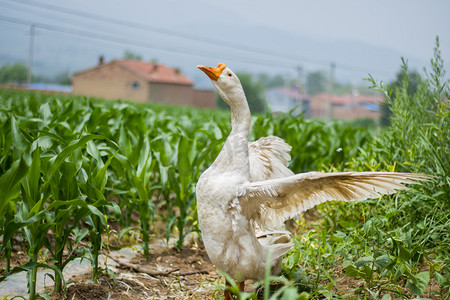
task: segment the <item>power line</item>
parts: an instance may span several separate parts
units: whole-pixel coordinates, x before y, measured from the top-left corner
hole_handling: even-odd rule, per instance
[[[282,65],[280,62],[280,58],[277,58],[277,60],[269,59],[265,58],[265,64],[272,66],[283,68],[292,68],[292,64],[287,65]],[[85,28],[78,23],[73,23],[69,22],[67,18],[60,21],[65,23],[63,24],[77,27],[81,28]],[[34,10],[30,12],[22,9],[7,7],[9,9],[17,10],[21,12],[22,13],[30,14],[33,16],[37,15],[35,10]],[[52,21],[56,21],[61,20],[61,17],[52,15],[47,15],[47,18],[51,18]],[[98,26],[96,26],[94,30],[98,34],[105,35],[105,33],[98,30]],[[106,34],[109,37],[115,36],[115,37],[120,39],[124,37],[114,34],[112,35],[109,33]],[[205,51],[196,49],[195,50],[191,50],[199,53],[201,52],[205,53]],[[164,51],[168,51],[166,46],[166,48],[162,49],[160,45],[158,48]],[[214,58],[218,58],[215,56],[210,55],[209,53],[207,57]],[[242,57],[234,60],[241,61],[245,60]],[[265,54],[258,54],[261,58]],[[45,22],[46,25],[51,26],[57,26],[55,25],[50,25],[46,23]],[[150,40],[147,37],[145,38],[142,39]],[[41,15],[40,13],[40,16],[46,16],[46,14]],[[61,26],[62,27],[66,29],[67,29],[67,27]],[[89,32],[93,32],[91,28]],[[228,57],[230,57],[230,54],[228,53]],[[0,4],[4,5],[4,3],[0,3]],[[140,39],[138,43],[141,43]],[[155,49],[158,46],[154,46]],[[234,57],[236,57],[236,54],[234,54]],[[204,55],[200,57],[205,57],[205,55]],[[249,59],[247,56],[245,59]],[[254,57],[250,58],[254,60]],[[171,49],[174,47],[170,48]]]
[[[227,42],[226,44],[223,41],[175,31],[139,23],[86,12],[82,12],[77,10],[47,4],[32,0],[6,0],[15,4],[19,4],[29,6],[36,7],[67,14],[74,15],[92,20],[100,21],[116,25],[120,25],[135,29],[139,29],[155,33],[169,36],[203,43],[211,44],[218,46],[230,48],[241,51],[245,51],[253,53],[261,54],[273,57],[290,60],[297,64],[300,62],[305,62],[319,65],[328,66],[330,62],[322,60],[296,56],[286,53],[279,53],[262,49],[258,49],[244,45]],[[346,64],[338,64],[339,68],[349,71],[356,72],[367,72],[367,68],[359,67]],[[371,70],[387,75],[392,75],[391,72],[384,70]]]
[[[116,36],[108,35],[90,31],[82,30],[76,30],[68,28],[60,27],[39,22],[32,22],[36,27],[41,29],[73,35],[93,39],[128,45],[132,45],[148,49],[154,49],[179,54],[208,58],[212,58],[217,59],[217,56],[196,50],[194,51],[183,49],[179,50],[158,46],[144,42]],[[272,67],[292,69],[292,65],[284,65],[277,62],[273,62],[257,60],[250,58],[237,58],[226,54],[222,56],[228,56],[231,60],[258,65],[263,65]],[[30,22],[15,18],[0,15],[0,20],[12,23],[30,26]]]
[[[89,33],[92,34],[102,35],[108,39],[108,41],[111,41],[124,44],[133,44],[137,46],[148,48],[148,43],[145,47],[141,40],[137,41],[133,41],[129,39],[126,39],[127,43],[123,43],[123,36],[114,36],[109,33],[105,34],[106,33],[93,29],[98,32],[94,33],[91,28]],[[85,31],[78,31],[71,28],[69,29],[66,27],[59,25],[65,30],[55,30],[56,25],[51,25],[46,23],[39,23],[43,26],[39,26],[47,30],[63,32],[71,34],[79,33],[76,35],[80,35],[87,37],[94,38],[93,36],[89,36]],[[275,61],[273,59],[269,59],[259,60],[257,64],[262,65],[281,68],[292,68],[292,63],[288,64],[284,64],[280,63],[280,59],[284,58],[277,57]],[[186,47],[183,51],[185,52],[173,51],[173,46],[169,49],[166,47],[151,45],[150,49],[158,49],[163,51],[180,53],[193,55],[200,53],[205,53],[204,49],[200,50],[196,49],[192,50],[186,50]],[[231,57],[231,60],[253,64],[256,64],[256,62],[253,63],[248,61],[254,60],[254,56],[250,57],[242,57],[236,58],[236,54],[230,55],[229,51],[227,54],[221,56]],[[6,8],[18,11],[21,13],[30,14],[33,16],[36,16],[36,10],[29,11],[31,10],[26,11],[27,8],[22,8],[8,7]],[[66,18],[61,21],[66,25],[85,28],[78,23],[70,23]],[[197,55],[195,56],[200,57],[206,57],[213,58],[217,59],[217,56],[213,56],[212,54],[208,53],[209,54]],[[47,15],[48,18],[53,21],[56,20],[61,19],[59,16],[51,15]],[[264,54],[258,54],[261,57],[266,55]],[[1,5],[5,6],[5,3],[0,3]],[[43,14],[44,18],[46,15],[45,13]],[[38,24],[37,21],[33,23]],[[95,38],[99,39],[97,35]],[[288,58],[284,60],[289,61]],[[42,16],[41,12],[39,16]],[[29,24],[27,23],[21,23],[24,24]],[[53,28],[48,27],[53,26]],[[115,38],[116,40],[112,40]],[[180,48],[179,46],[176,48]],[[256,53],[252,53],[253,55]],[[98,26],[94,27],[97,28]]]
[[[96,14],[89,13],[67,8],[47,4],[31,0],[30,1],[16,0],[18,1],[3,0],[17,4],[31,6],[35,7],[77,16],[92,20],[105,22],[110,24],[119,25],[134,29],[138,29],[172,37],[198,42],[235,49],[240,51],[244,51],[272,56],[275,55],[272,53],[267,53],[266,51],[246,46],[223,41],[194,35],[186,33],[182,33],[162,28],[134,22],[124,20]],[[276,58],[281,58],[277,54]]]

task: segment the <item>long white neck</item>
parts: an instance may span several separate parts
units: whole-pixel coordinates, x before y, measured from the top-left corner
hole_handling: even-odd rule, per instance
[[[245,101],[240,102],[232,106],[230,106],[231,110],[231,120],[232,130],[230,135],[235,134],[245,134],[247,141],[248,139],[251,127],[251,115],[249,107],[247,103],[246,98]]]
[[[232,129],[221,151],[215,161],[214,166],[219,168],[224,171],[228,171],[241,173],[245,177],[249,178],[248,140],[251,127],[251,113],[244,93],[240,94],[238,99],[232,99],[235,101],[228,101],[231,109],[231,119]]]

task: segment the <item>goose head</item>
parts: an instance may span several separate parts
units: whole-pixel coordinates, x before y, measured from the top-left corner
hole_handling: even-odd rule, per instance
[[[210,78],[212,83],[224,101],[231,107],[236,107],[247,103],[245,96],[245,94],[239,79],[225,64],[220,63],[215,67],[208,67],[201,65],[196,66],[201,70]]]

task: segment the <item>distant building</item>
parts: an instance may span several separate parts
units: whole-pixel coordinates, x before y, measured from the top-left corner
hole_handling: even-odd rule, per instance
[[[367,118],[378,119],[380,116],[380,111],[379,109],[380,103],[384,101],[383,95],[362,95],[355,93],[340,95],[331,95],[322,93],[311,96],[299,93],[298,89],[281,87],[277,87],[267,90],[266,95],[267,101],[273,113],[285,113],[294,110],[294,116],[302,112],[306,117],[329,119],[327,118],[351,120],[362,118]]]
[[[94,67],[74,74],[72,80],[74,94],[86,95],[106,99],[117,99],[130,100],[138,102],[152,102],[176,105],[186,105],[210,108],[214,108],[216,103],[215,92],[211,90],[199,90],[193,88],[193,82],[177,70],[166,66],[162,64],[152,63],[135,60],[114,60],[108,63],[103,63],[103,59],[100,59],[98,65]]]
[[[48,83],[32,83],[25,85],[26,89],[33,90],[41,91],[54,92],[67,93],[71,93],[72,91],[72,86],[68,85],[64,85]]]
[[[294,115],[301,114],[299,113],[304,112],[305,117],[310,115],[309,101],[309,95],[299,93],[298,89],[293,88],[277,87],[267,90],[266,95],[267,101],[271,111],[275,113],[279,112],[286,113],[294,110]]]
[[[355,93],[343,95],[331,95],[324,93],[320,93],[311,97],[310,102],[310,116],[318,118],[328,118],[352,120],[360,118],[369,118],[378,119],[380,116],[379,104],[384,101],[383,95],[362,95]],[[331,106],[329,105],[331,100]]]

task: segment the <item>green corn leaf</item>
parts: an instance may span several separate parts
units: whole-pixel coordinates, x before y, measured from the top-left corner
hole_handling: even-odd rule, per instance
[[[118,240],[122,240],[120,239],[127,233],[137,228],[134,226],[128,226],[126,227],[121,230],[120,231],[117,238]]]
[[[39,202],[41,196],[39,186],[41,174],[40,173],[41,166],[40,161],[40,149],[36,148],[33,152],[32,162],[30,168],[28,176],[24,178],[23,183],[23,190],[22,195],[23,199],[27,202],[28,207],[30,208],[34,207],[35,204]]]
[[[30,245],[28,249],[27,248],[27,253],[30,255],[38,255],[39,251],[40,251],[48,238],[47,235],[48,231],[52,225],[52,224],[48,223],[38,224],[40,223],[35,223],[31,226],[33,230],[31,233],[32,235],[32,240],[29,241]],[[29,227],[25,227],[26,230]]]
[[[28,149],[30,145],[27,142],[24,135],[22,133],[20,129],[14,116],[12,116],[11,119],[11,131],[13,143],[14,150],[13,154],[13,159],[16,160],[20,158],[22,154],[28,153]],[[29,161],[29,159],[26,160]]]
[[[40,107],[40,117],[43,121],[45,125],[48,125],[50,123],[53,116],[48,102],[43,104]]]
[[[138,165],[141,154],[141,150],[143,147],[144,138],[143,140],[142,132],[139,132],[139,136],[135,142],[133,143],[132,144],[131,152],[129,153],[128,154],[128,158],[134,167]]]
[[[102,200],[105,199],[105,198],[102,192],[95,187],[89,182],[85,183],[78,182],[78,184],[83,194],[85,195],[92,201]]]
[[[178,152],[177,163],[178,171],[180,176],[179,180],[181,185],[181,192],[183,193],[182,198],[186,197],[187,190],[192,177],[191,155],[190,154],[194,148],[190,143],[187,137],[181,134],[178,146]]]
[[[177,218],[177,216],[175,215],[166,220],[166,241],[169,241],[171,232],[172,232],[173,227]]]
[[[133,174],[131,174],[133,183],[136,188],[137,189],[140,200],[141,201],[147,201],[149,198],[148,190],[147,189],[142,182],[140,178]]]
[[[88,205],[89,210],[95,215],[98,216],[103,227],[106,228],[107,226],[107,221],[103,213],[96,207],[92,205]]]
[[[51,141],[54,141],[63,146],[67,146],[67,144],[68,144],[66,140],[60,136],[52,132],[44,130],[39,130],[40,137],[33,142],[32,146],[32,150],[34,150],[37,146],[41,147],[44,151],[51,147],[51,146],[53,142]]]
[[[120,128],[120,133],[118,141],[118,145],[119,145],[121,150],[126,154],[131,153],[132,146],[126,131],[124,126],[122,125]]]
[[[33,223],[37,223],[44,219],[46,211],[44,210],[43,210],[31,217],[25,220],[22,220],[18,222],[13,221],[7,224],[6,225],[5,232],[3,238],[3,243],[5,246],[7,242],[12,239],[12,238],[16,232],[20,229]]]
[[[50,184],[51,180],[65,159],[70,156],[73,152],[79,148],[84,146],[87,142],[92,140],[95,139],[104,139],[105,137],[98,135],[94,135],[90,134],[88,135],[82,136],[81,138],[73,142],[69,145],[64,148],[56,157],[51,168],[50,173],[46,181],[43,186],[44,191],[46,187]]]
[[[168,134],[164,134],[153,140],[151,145],[154,152],[158,159],[160,166],[168,167],[171,166],[172,162],[171,157],[173,150],[170,146],[168,140],[170,140],[170,136]]]
[[[99,168],[102,168],[104,164],[102,159],[101,158],[100,153],[95,143],[92,140],[87,142],[87,146],[86,149],[89,155],[91,155],[96,161]]]
[[[83,207],[87,207],[87,204],[85,200],[81,199],[75,199],[71,200],[58,200],[54,201],[48,206],[46,210],[51,211],[52,211],[59,208],[63,206]]]
[[[22,156],[20,159],[15,161],[11,166],[11,168],[4,173],[0,178],[0,215],[4,215],[4,210],[8,203],[8,202],[19,196],[20,190],[20,183],[24,177],[28,174],[29,167]]]
[[[0,277],[0,282],[4,280],[9,276],[17,273],[24,272],[28,272],[32,270],[34,268],[43,268],[50,269],[54,271],[59,274],[60,278],[62,278],[64,285],[65,281],[61,270],[56,266],[44,263],[29,262],[21,266],[15,267],[5,274],[1,276]]]
[[[143,147],[141,150],[138,162],[137,170],[137,174],[140,178],[142,182],[146,185],[148,184],[151,176],[152,171],[152,155],[150,147],[150,143],[147,135],[144,139],[143,143]]]
[[[60,171],[62,175],[58,183],[58,187],[60,192],[61,198],[66,200],[75,199],[79,197],[79,192],[77,180],[76,176],[77,170],[75,163],[72,161],[64,161],[61,165]]]
[[[86,228],[81,229],[83,230],[78,231],[75,235],[75,244],[79,244],[84,237],[89,233],[89,230]]]
[[[112,160],[115,156],[117,153],[117,152],[112,156],[107,160],[107,161],[96,174],[93,180],[95,186],[99,191],[103,193],[108,179],[107,170]]]

